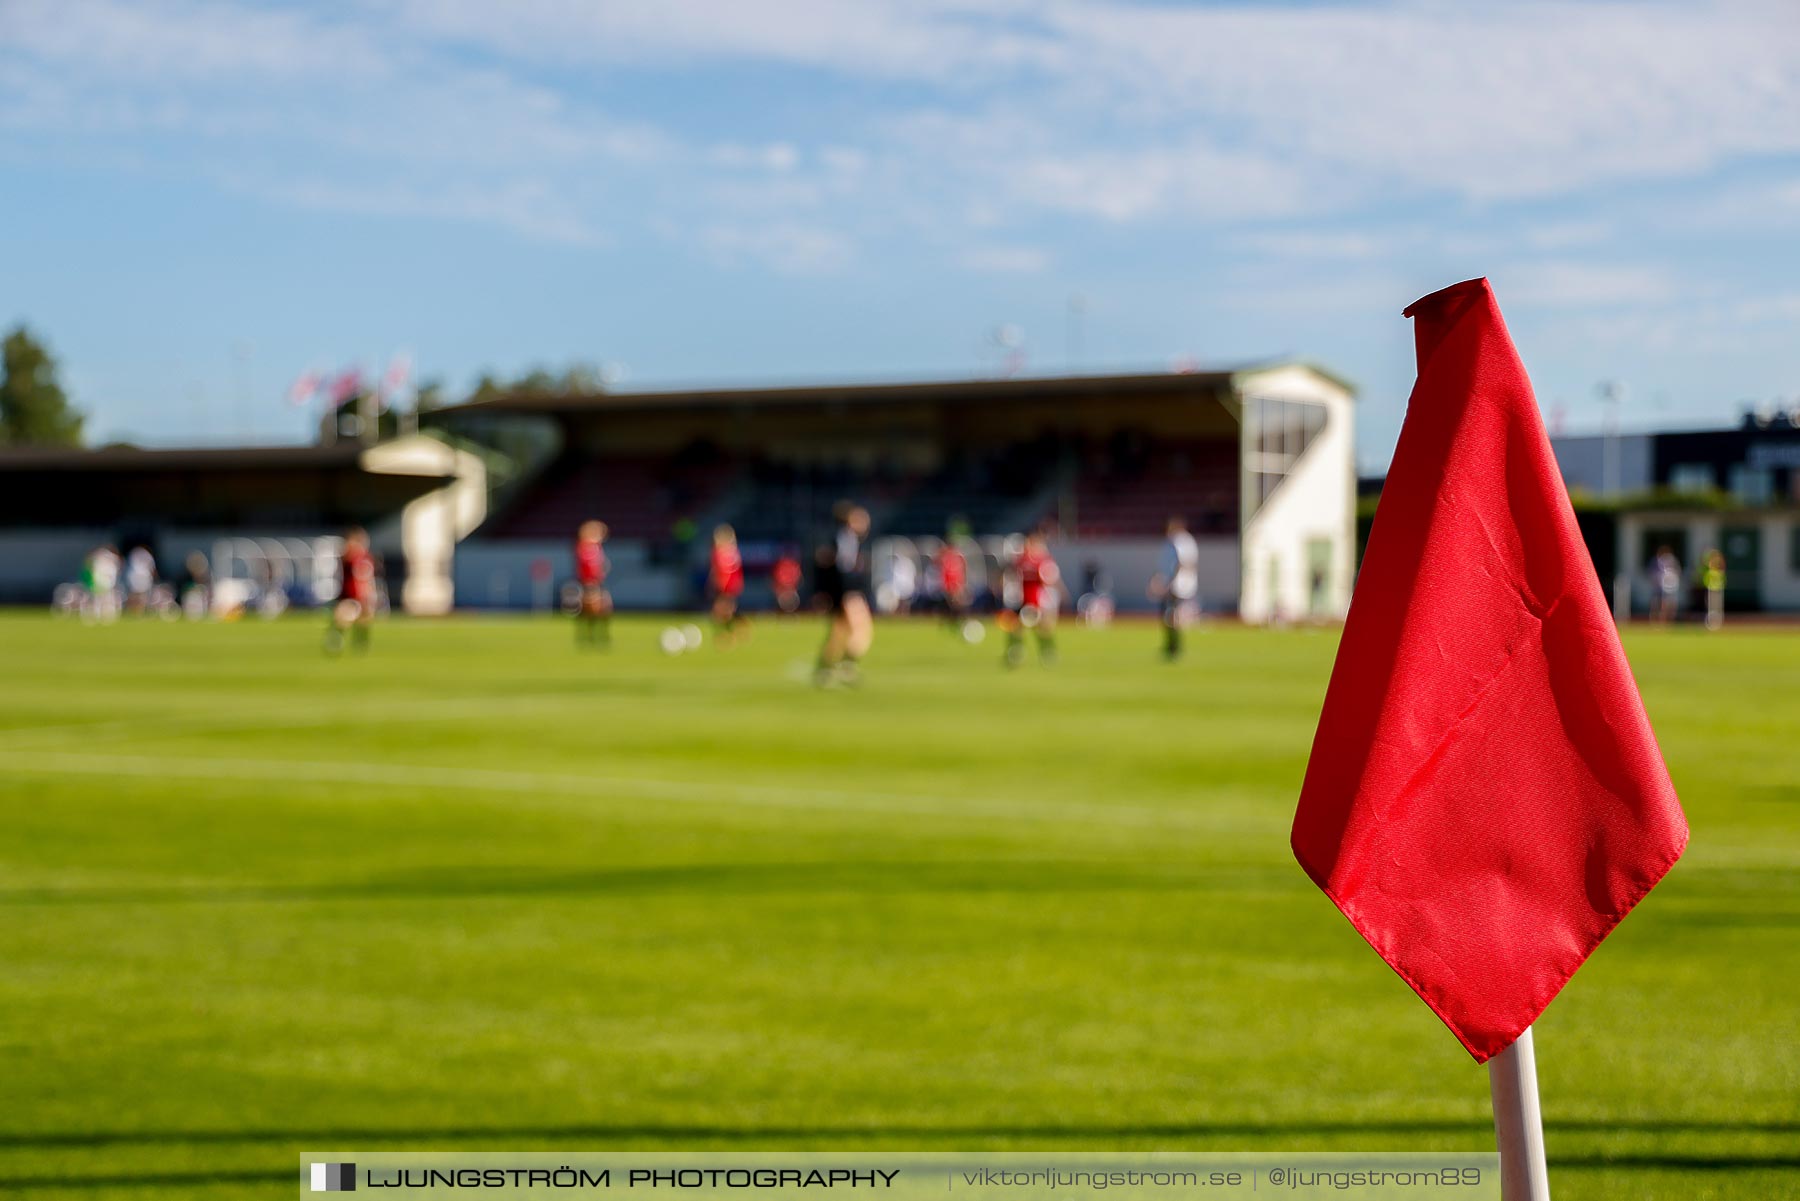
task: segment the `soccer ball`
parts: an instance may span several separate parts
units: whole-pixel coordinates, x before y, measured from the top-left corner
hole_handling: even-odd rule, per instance
[[[682,626],[680,632],[686,650],[699,650],[703,643],[703,633],[699,626],[694,624],[689,624]]]
[[[966,644],[977,645],[985,639],[985,626],[978,619],[968,618],[961,627],[961,635]]]
[[[669,656],[677,655],[686,649],[686,641],[681,630],[675,627],[666,627],[659,636],[659,644],[662,651]]]

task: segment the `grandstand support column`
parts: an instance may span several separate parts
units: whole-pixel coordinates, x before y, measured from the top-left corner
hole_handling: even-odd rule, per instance
[[[449,613],[454,603],[453,567],[456,545],[476,529],[486,515],[486,471],[480,459],[425,435],[391,440],[363,452],[365,469],[396,474],[432,475],[444,478],[446,483],[406,505],[399,517],[398,541],[408,567],[401,601],[407,614],[433,616]]]

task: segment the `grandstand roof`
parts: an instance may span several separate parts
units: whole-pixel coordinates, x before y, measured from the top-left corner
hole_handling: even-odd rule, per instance
[[[716,406],[918,402],[960,403],[1021,398],[1116,396],[1122,394],[1215,392],[1232,389],[1248,376],[1284,367],[1298,367],[1312,372],[1352,393],[1355,389],[1347,380],[1307,360],[1281,359],[1216,370],[893,382],[849,382],[776,386],[657,389],[623,392],[567,392],[523,388],[446,409],[441,413],[481,412],[580,413]]]
[[[97,449],[61,448],[0,448],[0,471],[31,471],[161,472],[191,470],[316,470],[358,466],[363,447],[353,443],[330,446],[277,446],[178,448],[149,449],[130,446],[111,446]]]
[[[148,449],[111,447],[94,450],[23,448],[0,449],[0,526],[110,524],[129,519],[174,523],[234,523],[259,521],[339,524],[374,520],[441,485],[452,477],[416,468],[396,470],[368,465],[361,444],[342,445]]]

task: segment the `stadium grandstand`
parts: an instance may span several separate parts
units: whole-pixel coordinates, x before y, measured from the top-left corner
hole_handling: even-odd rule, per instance
[[[457,540],[483,521],[486,499],[485,469],[480,459],[429,437],[408,436],[367,447],[347,442],[322,446],[171,449],[106,448],[95,450],[0,450],[0,602],[47,603],[59,587],[80,576],[84,560],[96,546],[148,547],[165,577],[173,578],[193,553],[205,556],[215,582],[241,582],[245,593],[273,587],[300,604],[335,596],[337,539],[349,525],[366,526],[386,564],[389,589],[410,613],[442,613],[451,608],[451,565]]]
[[[1027,528],[1050,526],[1055,555],[1070,580],[1099,569],[1112,579],[1121,608],[1142,607],[1169,516],[1182,516],[1201,545],[1201,598],[1206,608],[1253,620],[1341,616],[1347,608],[1354,567],[1353,393],[1342,379],[1310,363],[1283,361],[1221,371],[615,393],[511,391],[438,412],[433,420],[475,435],[510,422],[531,422],[549,448],[540,464],[494,498],[489,519],[457,550],[456,587],[460,604],[547,603],[555,582],[569,578],[571,536],[579,521],[594,516],[610,524],[613,593],[622,606],[671,607],[693,603],[708,531],[721,522],[735,527],[756,589],[759,572],[783,551],[805,554],[824,533],[834,501],[852,497],[872,510],[878,574],[900,554],[924,560],[940,538],[956,535],[986,549]]]

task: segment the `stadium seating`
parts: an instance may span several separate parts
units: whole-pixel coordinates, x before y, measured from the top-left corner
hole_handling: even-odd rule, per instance
[[[964,522],[972,534],[1008,533],[1007,524],[1016,524],[1019,507],[1055,482],[1066,448],[1054,439],[1045,438],[984,454],[958,455],[937,472],[922,481],[882,521],[883,531],[905,535],[942,535],[952,521]]]
[[[581,521],[595,516],[607,521],[614,538],[657,540],[668,536],[677,519],[702,515],[734,481],[734,472],[727,466],[705,454],[687,452],[671,457],[613,456],[590,458],[566,455],[554,463],[488,526],[487,536],[522,539],[568,539]]]
[[[1199,441],[1147,443],[1123,439],[1087,455],[1074,489],[1077,534],[1084,538],[1144,538],[1160,536],[1169,515],[1182,515],[1195,533],[1236,533],[1239,498],[1237,446],[1233,439]]]
[[[615,538],[663,541],[681,518],[730,521],[746,543],[805,543],[825,532],[833,503],[851,497],[871,507],[882,533],[916,536],[941,534],[958,520],[975,534],[1008,533],[1056,513],[1058,497],[1073,498],[1077,535],[1088,539],[1157,537],[1170,513],[1183,514],[1196,532],[1235,533],[1238,517],[1238,451],[1234,440],[1157,441],[1129,432],[1098,442],[1046,436],[990,451],[958,453],[935,472],[913,474],[894,466],[870,471],[847,464],[800,464],[767,458],[733,459],[702,443],[668,456],[561,456],[489,523],[488,536],[519,539],[565,539],[580,521],[595,515],[607,521]]]
[[[918,476],[896,471],[865,472],[846,465],[796,464],[760,459],[747,466],[742,494],[724,516],[737,531],[740,542],[803,543],[824,532],[833,506],[841,499],[855,498],[878,512],[918,485]]]

